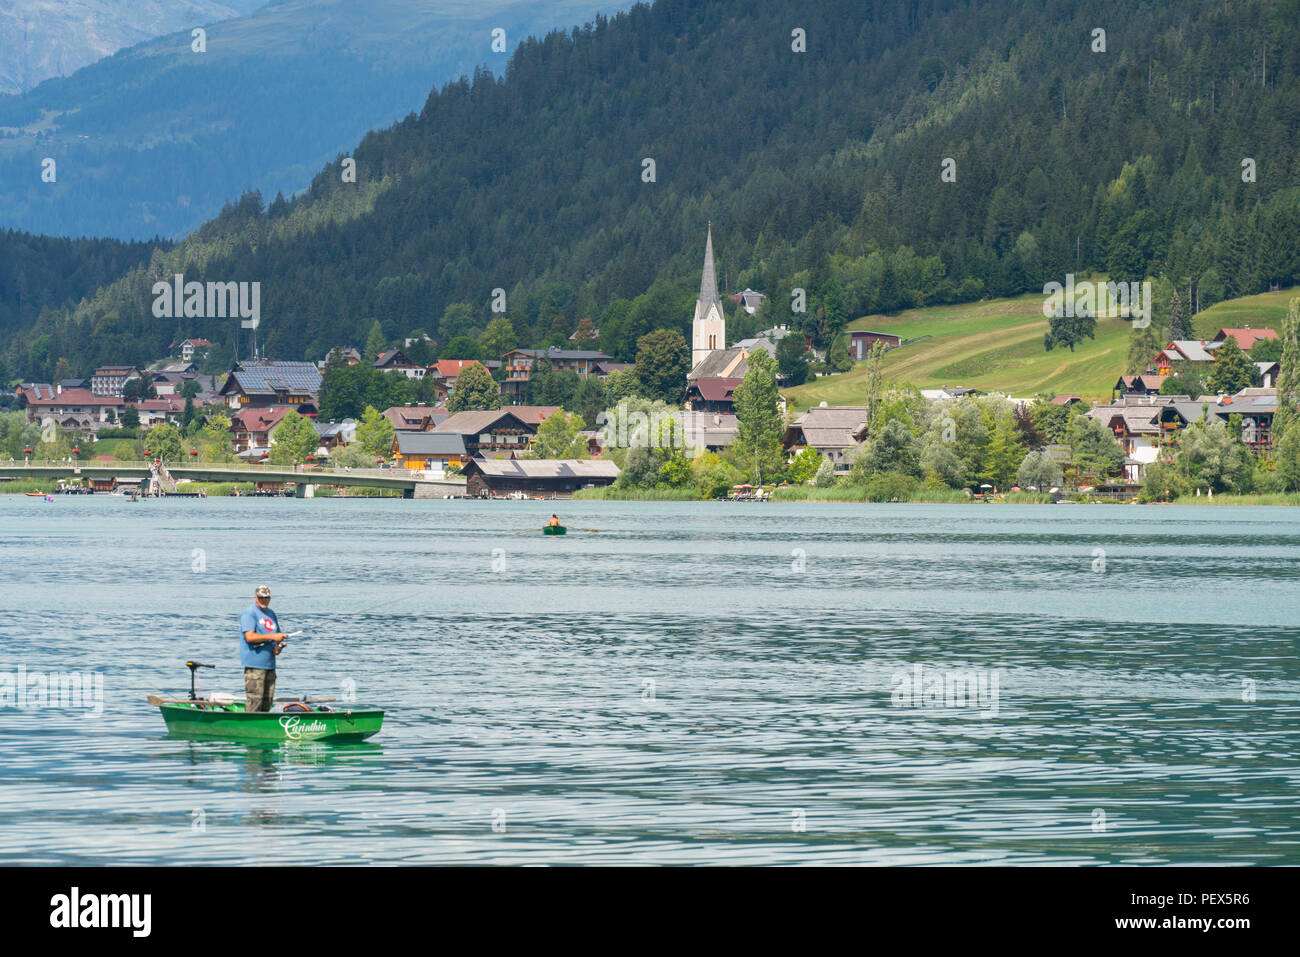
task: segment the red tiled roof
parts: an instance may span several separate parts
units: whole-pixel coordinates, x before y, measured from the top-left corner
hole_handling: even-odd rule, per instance
[[[707,401],[726,401],[731,399],[735,389],[743,382],[743,378],[699,378],[692,384],[699,391],[701,398]]]
[[[507,406],[502,409],[514,413],[521,421],[533,425],[538,425],[548,417],[558,411],[560,407],[556,406]]]
[[[1259,340],[1272,340],[1280,338],[1274,329],[1226,328],[1221,328],[1213,341],[1224,341],[1230,336],[1235,339],[1242,350],[1247,351]]]
[[[54,406],[73,405],[124,406],[124,399],[116,396],[99,396],[84,388],[67,389],[51,394],[50,387],[41,387],[40,398],[36,398],[34,389],[21,390],[22,397],[28,406]]]
[[[273,427],[291,410],[292,406],[272,406],[264,408],[245,409],[238,412],[231,419],[233,429],[240,429],[251,432],[261,432]]]
[[[429,368],[433,373],[442,377],[454,379],[466,367],[473,364],[483,365],[476,360],[454,359],[441,359],[432,364]]]

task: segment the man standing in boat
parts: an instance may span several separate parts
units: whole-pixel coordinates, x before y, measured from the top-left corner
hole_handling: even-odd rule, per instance
[[[255,604],[244,610],[240,619],[242,636],[240,660],[244,667],[244,679],[247,698],[246,712],[271,711],[276,678],[275,657],[281,653],[286,635],[279,630],[278,619],[270,607],[271,592],[269,586],[261,585],[255,589]]]

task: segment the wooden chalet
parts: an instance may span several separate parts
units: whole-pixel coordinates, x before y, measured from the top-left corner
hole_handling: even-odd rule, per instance
[[[450,416],[431,430],[429,434],[455,434],[462,438],[466,456],[472,457],[495,453],[520,453],[527,449],[542,422],[556,408],[516,406],[497,410],[465,411]]]
[[[577,489],[608,486],[617,479],[620,471],[614,462],[605,460],[559,459],[554,460],[500,459],[473,458],[465,465],[463,471],[467,485],[467,494],[473,497],[498,497],[516,495],[537,495],[549,497],[570,497]]]

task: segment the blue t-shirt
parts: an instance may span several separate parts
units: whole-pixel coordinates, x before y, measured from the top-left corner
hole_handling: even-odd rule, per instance
[[[244,636],[246,632],[252,631],[258,634],[274,634],[280,631],[275,613],[269,608],[263,609],[254,604],[242,612],[240,619],[241,664],[246,668],[269,670],[275,670],[274,642],[249,643]]]

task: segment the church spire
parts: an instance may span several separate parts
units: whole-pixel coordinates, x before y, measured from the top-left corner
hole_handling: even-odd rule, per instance
[[[696,304],[692,328],[692,368],[697,367],[702,360],[712,353],[726,349],[725,313],[718,293],[710,222],[706,242],[705,258],[699,297]]]
[[[711,233],[711,223],[709,223],[707,238],[704,265],[699,300],[700,304],[706,309],[711,304],[716,303],[721,306],[719,294],[718,294]]]

